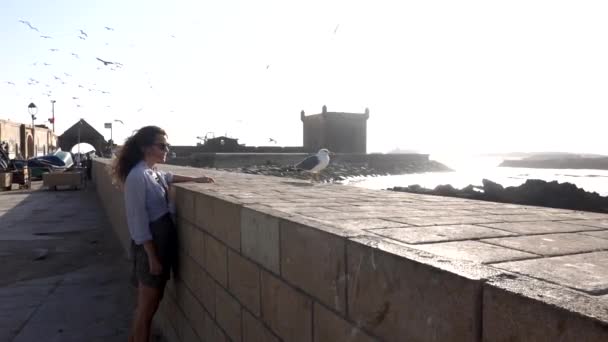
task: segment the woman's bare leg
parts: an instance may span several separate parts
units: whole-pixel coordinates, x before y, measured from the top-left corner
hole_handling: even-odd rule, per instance
[[[133,325],[133,342],[149,342],[150,330],[151,330],[152,320],[158,308],[161,298],[161,289],[145,286],[140,281],[138,289],[137,308]]]
[[[138,302],[139,292],[138,287],[135,291],[136,296],[135,297],[136,302],[133,314],[132,322],[131,326],[131,330],[129,335],[128,342],[134,342],[135,326],[135,322],[136,322]]]

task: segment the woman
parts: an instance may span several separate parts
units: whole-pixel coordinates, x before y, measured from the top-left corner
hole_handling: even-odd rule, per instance
[[[168,199],[168,184],[191,181],[206,183],[214,183],[211,177],[191,177],[175,175],[156,170],[154,165],[165,161],[168,149],[165,131],[155,126],[147,126],[140,129],[124,143],[114,164],[114,176],[119,183],[123,184],[127,222],[131,238],[131,253],[133,261],[133,282],[137,289],[137,303],[129,342],[148,342],[152,320],[162,298],[167,280],[170,278],[170,271],[176,259],[177,251],[176,231],[170,213]]]

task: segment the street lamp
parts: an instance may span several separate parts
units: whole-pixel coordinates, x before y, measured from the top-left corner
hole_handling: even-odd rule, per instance
[[[34,103],[30,103],[28,106],[28,111],[31,116],[32,120],[32,132],[33,150],[35,150],[37,146],[36,147],[35,128],[34,123],[38,109],[36,105]],[[31,151],[29,152],[34,156],[36,156],[37,152]]]
[[[55,121],[54,106],[56,102],[55,100],[51,100],[52,108],[52,118],[49,119],[49,121],[52,125],[52,129],[54,133],[55,130]]]
[[[36,115],[38,110],[37,106],[33,103],[30,103],[28,106],[28,111],[31,116],[32,120],[32,129],[34,126],[34,121],[36,118],[35,114]]]

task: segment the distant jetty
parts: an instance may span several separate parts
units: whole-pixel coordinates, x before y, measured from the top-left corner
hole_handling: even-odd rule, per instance
[[[608,157],[555,157],[546,159],[532,158],[527,158],[519,160],[505,160],[498,166],[505,167],[532,168],[563,169],[589,169],[608,170]]]

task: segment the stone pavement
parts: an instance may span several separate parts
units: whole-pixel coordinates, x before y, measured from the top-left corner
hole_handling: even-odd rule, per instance
[[[107,222],[93,190],[71,191],[46,191],[36,190],[36,182],[33,190],[0,192],[0,296],[0,341],[23,342],[45,341],[49,342],[116,341],[126,341],[133,308],[133,291],[128,282],[129,263]]]

